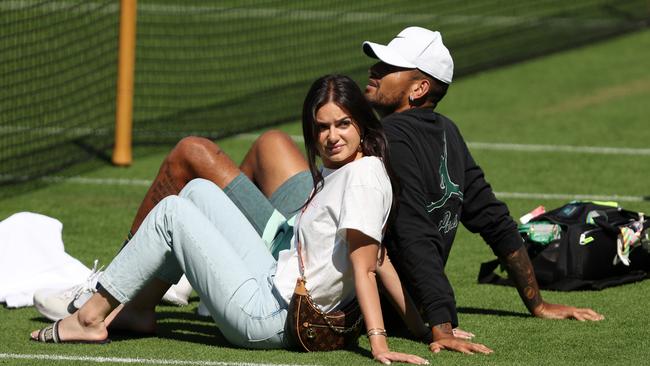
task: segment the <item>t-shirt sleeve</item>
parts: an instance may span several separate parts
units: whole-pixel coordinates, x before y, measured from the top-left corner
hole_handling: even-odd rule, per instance
[[[380,184],[379,180],[383,180],[383,177],[368,171],[365,178],[366,182],[355,182],[345,188],[342,194],[342,200],[340,216],[337,232],[344,235],[344,230],[351,229],[357,230],[381,243],[383,234],[382,235],[383,228],[387,220],[392,201],[392,193],[390,189],[390,183]]]

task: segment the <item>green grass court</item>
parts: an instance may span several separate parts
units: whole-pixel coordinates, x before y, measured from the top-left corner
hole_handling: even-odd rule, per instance
[[[569,201],[572,195],[619,196],[622,207],[650,213],[649,117],[650,81],[650,31],[642,31],[597,44],[457,80],[438,109],[457,123],[498,196],[507,202],[515,219],[542,203],[548,210]],[[455,289],[461,327],[478,335],[476,340],[495,350],[493,355],[429,354],[425,345],[394,337],[388,339],[393,350],[418,354],[439,365],[522,365],[647,364],[650,350],[649,321],[650,280],[596,292],[543,292],[544,300],[594,308],[607,318],[599,323],[539,320],[528,316],[515,289],[476,284],[479,265],[493,256],[480,237],[463,229],[459,231],[446,271]],[[129,359],[137,364],[156,364],[165,359],[171,364],[220,365],[233,363],[338,365],[372,364],[366,338],[360,339],[360,351],[305,354],[283,351],[251,351],[234,348],[215,335],[215,325],[196,316],[197,298],[186,308],[159,307],[159,336],[146,338],[111,337],[114,341],[106,346],[40,344],[27,340],[30,331],[47,325],[34,308],[10,309],[0,308],[0,364],[15,365],[48,364],[89,365],[104,357]],[[168,147],[137,148],[135,164],[130,168],[116,168],[94,161],[64,173],[79,178],[53,184],[0,201],[0,220],[18,211],[32,211],[55,217],[64,223],[64,240],[67,252],[90,266],[95,257],[107,264],[121,244],[147,186],[142,181],[152,180]],[[242,159],[252,139],[243,136],[217,141],[237,161]],[[293,135],[301,135],[298,122],[280,127]],[[107,365],[122,365],[125,361],[105,360]],[[596,147],[589,151],[566,147]],[[527,198],[515,197],[525,192]]]

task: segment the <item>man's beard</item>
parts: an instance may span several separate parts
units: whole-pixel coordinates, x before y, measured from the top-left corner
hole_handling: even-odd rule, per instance
[[[400,101],[406,92],[405,90],[402,94],[391,100],[381,93],[378,92],[370,97],[367,94],[366,97],[367,101],[371,104],[372,108],[376,111],[379,116],[384,117],[389,115],[395,112],[400,106]]]

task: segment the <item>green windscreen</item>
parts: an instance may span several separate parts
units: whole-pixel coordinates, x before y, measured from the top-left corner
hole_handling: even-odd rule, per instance
[[[412,1],[367,0],[351,1],[268,1],[138,0],[134,121],[134,143],[172,143],[185,136],[196,135],[216,138],[282,122],[298,120],[304,95],[312,80],[326,73],[349,74],[363,86],[371,60],[361,52],[361,43],[365,40],[386,43],[406,26],[415,25],[441,31],[455,62],[455,78],[475,72],[591,42],[647,26],[650,14],[647,0],[612,1],[598,0],[559,1],[540,0]],[[0,184],[45,175],[92,155],[104,153],[113,143],[113,134],[119,1],[0,1],[0,148]]]

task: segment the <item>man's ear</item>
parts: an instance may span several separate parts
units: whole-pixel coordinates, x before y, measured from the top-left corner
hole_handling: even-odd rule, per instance
[[[431,85],[431,82],[424,78],[416,80],[412,85],[411,90],[409,97],[409,104],[412,106],[421,106],[428,101],[428,97],[427,99]]]
[[[424,78],[423,79],[419,79],[416,83],[412,93],[413,99],[417,100],[424,99],[428,96],[431,86],[431,85],[430,81]]]

